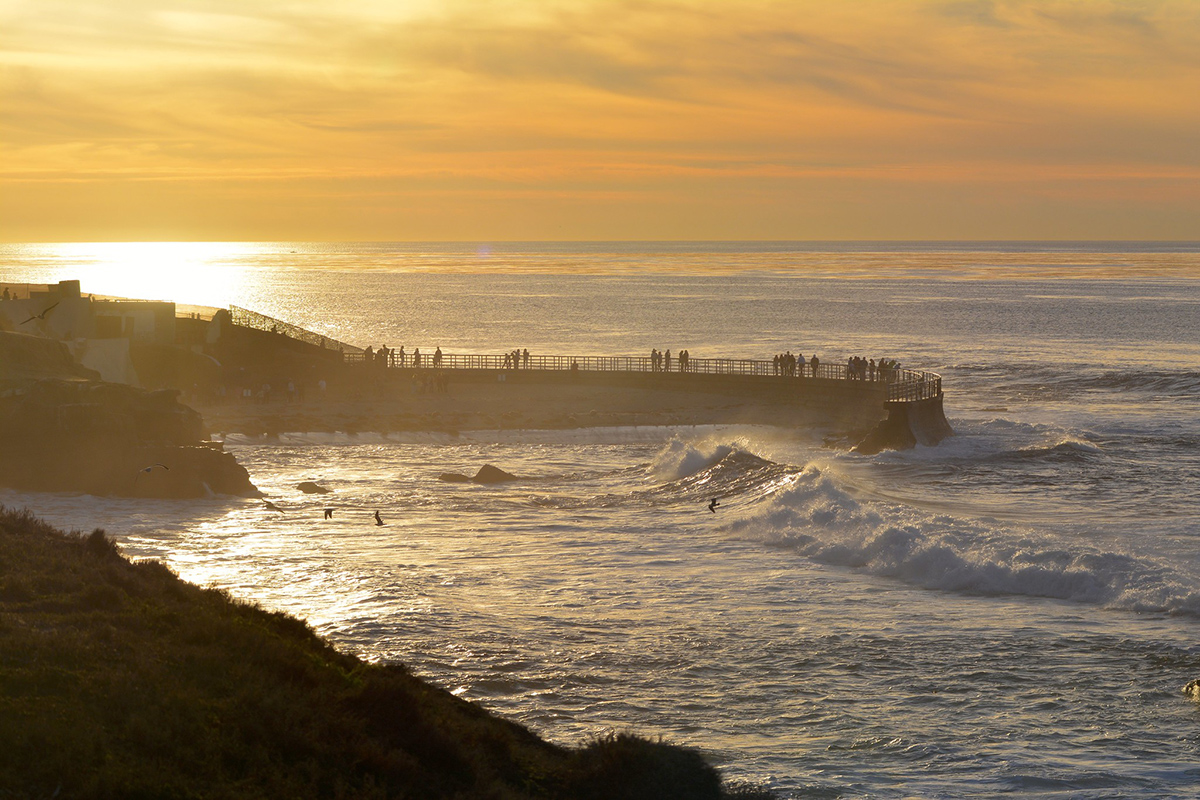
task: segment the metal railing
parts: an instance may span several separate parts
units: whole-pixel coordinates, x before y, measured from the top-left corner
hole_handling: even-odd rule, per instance
[[[771,360],[708,358],[689,358],[685,366],[675,357],[669,363],[646,356],[589,356],[531,355],[527,358],[501,354],[457,354],[429,352],[388,350],[383,362],[379,353],[370,353],[371,364],[394,369],[464,369],[520,372],[529,371],[577,371],[616,373],[664,373],[710,375],[776,377],[782,380],[813,380],[859,381],[872,385],[883,385],[887,400],[893,402],[929,399],[941,394],[941,377],[935,373],[895,368],[867,372],[851,369],[844,363],[819,364],[814,375],[812,365],[797,366],[794,371],[785,370]],[[344,353],[344,361],[349,364],[366,364],[368,355],[365,351]]]
[[[908,370],[897,370],[897,377],[887,384],[887,402],[908,402],[926,400],[938,397],[942,392],[942,380],[940,375],[931,372]]]
[[[231,305],[229,310],[233,324],[283,335],[293,339],[330,350],[342,352],[344,357],[362,354],[363,349],[337,340],[247,309]]]

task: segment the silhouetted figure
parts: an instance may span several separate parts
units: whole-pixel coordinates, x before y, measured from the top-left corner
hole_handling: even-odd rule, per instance
[[[56,302],[39,313],[31,316],[20,324],[25,324],[35,319],[45,320],[45,315],[60,303]]]
[[[378,510],[376,510],[374,514],[375,524],[377,526],[382,526],[385,524],[382,519]]]
[[[710,512],[715,513],[716,509],[720,505],[717,498],[713,498],[707,507]]]
[[[11,299],[10,293],[8,288],[6,286],[3,291],[3,300],[7,300]]]
[[[433,363],[435,367],[440,366],[443,356],[439,345],[435,350],[433,357]]]
[[[324,519],[328,520],[333,518],[333,513],[334,509],[330,508],[324,508]],[[376,512],[376,513],[378,517],[378,512]]]

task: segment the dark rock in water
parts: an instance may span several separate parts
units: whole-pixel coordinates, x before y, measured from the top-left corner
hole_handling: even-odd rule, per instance
[[[1200,679],[1189,681],[1183,688],[1182,692],[1193,700],[1200,701]]]
[[[325,494],[330,493],[330,490],[315,483],[310,481],[299,483],[296,488],[307,494]]]
[[[495,483],[519,480],[517,477],[491,465],[483,465],[472,480],[477,483]]]
[[[446,482],[458,483],[471,482],[481,484],[492,484],[519,480],[519,478],[491,465],[484,465],[473,478],[460,473],[443,473],[439,475],[439,480]]]

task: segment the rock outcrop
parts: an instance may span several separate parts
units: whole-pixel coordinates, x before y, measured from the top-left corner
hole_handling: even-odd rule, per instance
[[[955,433],[944,416],[943,395],[934,397],[917,401],[887,403],[888,417],[882,421],[854,448],[853,452],[872,456],[884,450],[903,450],[912,448],[919,444],[923,446],[932,446]]]
[[[0,484],[27,491],[62,491],[134,497],[182,498],[222,494],[260,496],[244,468],[217,443],[208,442],[200,414],[178,402],[175,390],[151,392],[124,385],[89,380],[44,378],[0,381]]]
[[[460,473],[443,473],[439,475],[439,480],[446,482],[460,483],[471,482],[482,484],[492,484],[519,480],[519,478],[492,465],[483,465],[473,478]]]

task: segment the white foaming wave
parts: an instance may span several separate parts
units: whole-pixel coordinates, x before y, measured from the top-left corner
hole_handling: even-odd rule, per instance
[[[665,482],[683,479],[710,467],[719,462],[735,450],[734,445],[722,443],[705,443],[689,442],[677,438],[670,441],[655,457],[648,468],[648,472],[658,481]]]
[[[1038,597],[1099,605],[1109,608],[1200,616],[1200,581],[1173,566],[1118,552],[1096,550],[1077,540],[1056,543],[1029,530],[926,513],[899,505],[859,501],[840,486],[833,471],[810,464],[784,487],[724,527],[739,536],[794,550],[819,563],[861,570],[923,588],[974,595],[1007,595]]]

